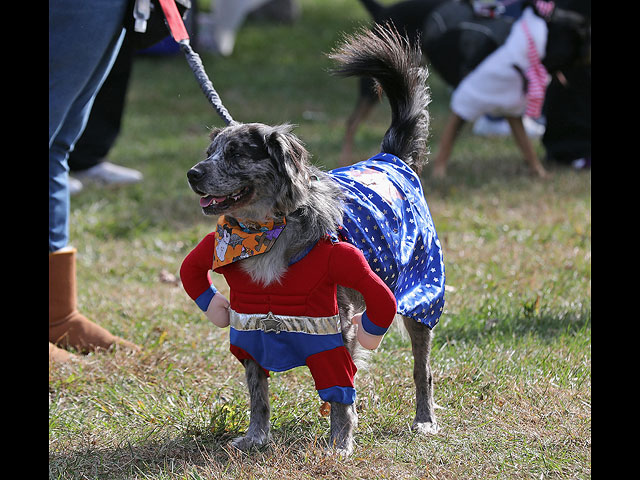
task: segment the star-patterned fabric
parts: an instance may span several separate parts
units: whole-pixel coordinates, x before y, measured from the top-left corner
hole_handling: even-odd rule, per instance
[[[381,153],[365,161],[328,172],[343,188],[347,197],[343,222],[339,232],[344,239],[361,250],[373,270],[387,285],[396,297],[399,314],[415,319],[432,328],[437,324],[444,308],[445,273],[441,246],[423,192],[419,177],[403,161],[391,154]]]

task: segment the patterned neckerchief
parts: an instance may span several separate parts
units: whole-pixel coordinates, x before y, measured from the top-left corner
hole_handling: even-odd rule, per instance
[[[526,94],[527,101],[525,114],[532,118],[538,118],[541,116],[548,79],[548,74],[546,69],[542,63],[534,42],[533,38],[525,21],[523,19],[522,25],[527,41],[527,55],[529,63],[529,67],[525,74],[528,81],[528,86]]]
[[[219,216],[215,239],[215,251],[213,265],[213,271],[217,268],[251,256],[264,253],[270,250],[278,237],[286,226],[285,218],[275,220],[273,219],[263,223],[247,222],[243,223],[238,221],[236,225],[230,223],[224,216]]]

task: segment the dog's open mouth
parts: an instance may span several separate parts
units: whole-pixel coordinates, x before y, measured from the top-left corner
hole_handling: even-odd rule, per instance
[[[208,195],[201,196],[199,203],[205,214],[217,214],[233,206],[243,203],[243,201],[249,198],[252,191],[252,187],[245,186],[227,195],[222,196]]]

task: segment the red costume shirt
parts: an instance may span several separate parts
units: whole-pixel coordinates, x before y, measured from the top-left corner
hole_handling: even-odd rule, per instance
[[[328,238],[321,240],[301,259],[291,265],[279,281],[265,286],[255,283],[243,269],[241,260],[218,268],[216,272],[223,274],[230,287],[230,333],[231,351],[240,360],[251,358],[268,371],[283,371],[306,364],[313,375],[319,394],[323,400],[353,403],[355,396],[353,381],[356,368],[343,343],[336,297],[337,284],[357,290],[363,295],[367,308],[361,325],[374,325],[375,334],[385,333],[393,320],[397,307],[394,295],[380,278],[372,271],[361,251],[346,242],[332,242]],[[215,233],[211,233],[185,258],[181,270],[182,284],[189,295],[204,312],[215,292],[209,276],[215,248]]]

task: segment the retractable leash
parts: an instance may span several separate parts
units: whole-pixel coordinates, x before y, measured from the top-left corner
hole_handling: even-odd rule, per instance
[[[180,14],[174,0],[158,0],[164,13],[171,34],[174,39],[180,46],[185,55],[190,67],[194,74],[202,90],[207,98],[218,114],[228,126],[238,123],[231,116],[222,103],[220,98],[207,75],[199,55],[191,48],[189,36]],[[140,16],[140,21],[146,21],[149,14],[148,5],[148,1],[143,1],[137,0],[134,13],[137,24]],[[137,7],[139,3],[143,4],[142,8]]]

